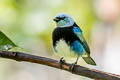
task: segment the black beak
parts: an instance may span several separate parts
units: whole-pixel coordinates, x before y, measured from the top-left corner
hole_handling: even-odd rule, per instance
[[[56,22],[59,22],[61,20],[57,18],[52,19]]]

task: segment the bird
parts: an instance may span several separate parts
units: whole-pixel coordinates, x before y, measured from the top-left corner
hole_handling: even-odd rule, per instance
[[[65,57],[75,57],[76,59],[75,63],[73,64],[71,69],[74,68],[75,65],[77,64],[79,57],[82,57],[86,63],[92,65],[96,65],[95,61],[91,58],[90,53],[90,49],[87,42],[86,41],[83,35],[83,33],[81,29],[76,23],[71,16],[68,15],[64,13],[61,13],[57,14],[53,20],[55,21],[56,25],[56,26],[53,31],[52,34],[52,41],[53,49],[55,53],[60,55],[63,57],[60,60],[60,67],[63,61],[66,61],[62,59]]]

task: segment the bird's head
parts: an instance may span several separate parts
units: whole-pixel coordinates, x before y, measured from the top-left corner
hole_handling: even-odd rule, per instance
[[[73,26],[74,22],[74,21],[69,15],[62,13],[58,13],[60,14],[57,14],[55,18],[53,19],[56,23],[58,28],[59,27],[68,27]]]

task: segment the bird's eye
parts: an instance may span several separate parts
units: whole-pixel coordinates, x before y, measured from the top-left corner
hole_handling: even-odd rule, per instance
[[[61,17],[61,20],[64,20],[65,18],[66,17]]]
[[[57,22],[58,22],[65,19],[65,17],[57,17],[53,20]]]
[[[66,17],[57,17],[57,19],[62,20],[66,19],[64,18]]]

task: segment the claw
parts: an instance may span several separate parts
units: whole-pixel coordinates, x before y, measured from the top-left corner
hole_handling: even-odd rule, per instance
[[[65,60],[63,60],[63,57],[59,60],[58,65],[61,70],[62,68],[62,64],[65,63]]]
[[[78,56],[75,63],[74,63],[70,66],[69,70],[73,73],[74,68],[77,63],[79,56]]]
[[[73,63],[70,67],[69,70],[73,73],[75,65],[78,63],[77,62]]]

